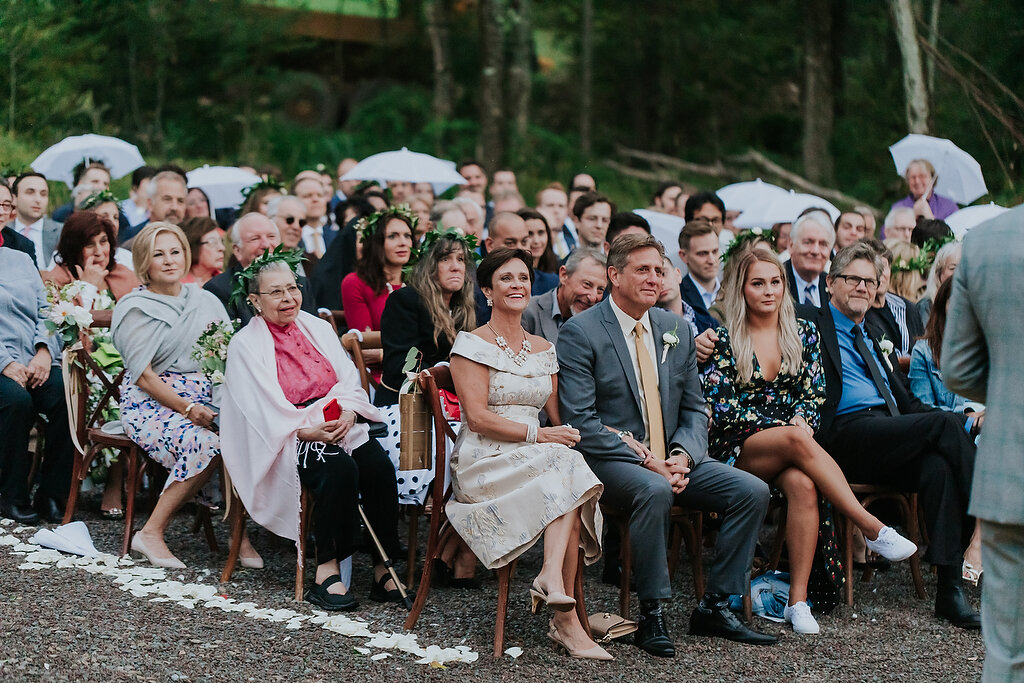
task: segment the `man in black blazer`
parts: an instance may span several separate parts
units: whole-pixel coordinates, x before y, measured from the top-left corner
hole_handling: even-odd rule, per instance
[[[34,263],[36,263],[36,251],[32,240],[22,235],[9,226],[2,227],[2,240],[3,246],[25,253],[31,257]]]
[[[698,333],[702,333],[709,329],[713,330],[720,326],[720,322],[711,315],[708,310],[714,302],[720,287],[718,279],[719,262],[719,241],[717,233],[711,223],[698,217],[689,221],[681,230],[678,240],[680,257],[686,264],[688,271],[680,283],[680,292],[683,300],[693,308]]]
[[[798,315],[814,323],[819,329],[827,398],[821,410],[821,423],[815,439],[836,459],[849,480],[860,483],[889,485],[918,491],[930,542],[924,558],[938,569],[935,613],[962,628],[979,629],[981,620],[963,595],[960,572],[965,542],[973,526],[966,514],[974,468],[975,446],[965,427],[963,416],[926,406],[911,395],[896,368],[896,358],[883,353],[877,344],[882,332],[865,321],[883,269],[880,257],[866,244],[856,243],[839,251],[832,263],[828,281],[832,300],[821,308],[798,305]]]
[[[835,239],[835,232],[827,214],[822,211],[812,211],[798,218],[791,228],[790,259],[785,265],[790,293],[796,303],[822,308],[828,301],[829,295],[825,272]]]
[[[249,265],[260,254],[280,244],[280,236],[276,225],[273,221],[259,213],[250,213],[239,219],[232,228],[232,249],[237,263],[223,273],[216,276],[206,283],[204,288],[217,296],[221,301],[231,319],[239,319],[244,326],[253,318],[253,309],[246,303],[239,304],[230,300],[236,274]],[[302,302],[301,309],[313,315],[317,315],[317,307],[307,279],[297,275],[296,281],[302,293]]]

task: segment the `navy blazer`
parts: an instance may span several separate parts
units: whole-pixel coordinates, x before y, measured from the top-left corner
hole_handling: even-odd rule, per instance
[[[36,264],[36,253],[35,246],[32,240],[20,234],[10,226],[2,227],[3,246],[25,253],[31,257],[33,264]]]
[[[714,329],[722,325],[721,323],[709,313],[702,297],[689,275],[685,275],[680,285],[680,290],[683,300],[693,308],[695,313],[695,323],[699,334],[709,329]]]
[[[784,265],[786,274],[789,292],[792,298],[796,304],[801,304],[797,283],[795,279],[795,273],[791,261],[787,261]],[[826,303],[830,300],[825,274],[823,273],[818,276],[818,284],[819,300],[824,308]]]

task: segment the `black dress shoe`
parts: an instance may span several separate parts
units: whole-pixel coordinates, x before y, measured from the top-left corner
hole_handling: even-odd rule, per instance
[[[326,610],[335,611],[350,611],[358,608],[358,601],[349,593],[342,595],[328,592],[327,588],[340,581],[340,575],[333,575],[324,580],[322,584],[314,584],[307,592],[305,597],[307,601]]]
[[[641,613],[637,620],[639,629],[635,632],[634,641],[635,645],[647,652],[658,657],[675,657],[674,645],[667,631],[663,615],[660,610],[655,613]]]
[[[746,625],[728,606],[727,602],[714,603],[707,606],[703,600],[691,614],[689,635],[719,637],[742,643],[757,645],[771,645],[777,642],[777,637],[759,632]]]
[[[977,630],[981,628],[980,614],[972,608],[963,592],[962,586],[958,584],[942,589],[936,594],[935,609],[936,616],[947,620],[957,627],[970,630]]]
[[[33,507],[40,517],[51,523],[59,524],[63,521],[64,511],[64,506],[54,498],[47,496],[37,494],[33,503]]]
[[[39,516],[30,506],[4,503],[0,503],[0,517],[11,519],[21,524],[33,525],[39,521]]]

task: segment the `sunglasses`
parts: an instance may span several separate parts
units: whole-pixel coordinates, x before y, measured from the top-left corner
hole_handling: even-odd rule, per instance
[[[303,218],[299,219],[294,216],[284,216],[283,218],[286,224],[290,226],[294,224],[297,220],[299,227],[304,227],[307,223],[307,219]]]

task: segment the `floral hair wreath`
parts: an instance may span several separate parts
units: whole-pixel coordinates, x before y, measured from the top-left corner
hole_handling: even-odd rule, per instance
[[[747,245],[760,241],[766,241],[775,251],[776,247],[776,240],[771,230],[768,230],[758,227],[747,230],[741,231],[728,246],[720,257],[723,263],[727,262],[732,256],[736,254]]]
[[[921,248],[918,255],[908,261],[901,259],[893,262],[891,269],[892,273],[917,271],[923,276],[927,276],[933,264],[937,253],[944,245],[957,241],[955,236],[948,235],[944,237],[936,237],[928,239]]]
[[[411,272],[416,263],[433,248],[434,244],[443,239],[449,239],[465,245],[475,263],[479,263],[482,257],[476,250],[478,241],[475,236],[466,234],[461,229],[452,227],[446,228],[431,230],[425,234],[422,241],[418,247],[414,248],[407,264],[403,269],[404,274]]]
[[[257,256],[249,266],[243,269],[235,275],[230,301],[237,306],[241,305],[243,301],[247,301],[248,290],[250,285],[260,271],[269,264],[277,262],[286,263],[294,275],[303,257],[300,249],[289,249],[283,245],[279,245],[272,250],[268,250]]]
[[[87,196],[80,206],[81,209],[89,210],[106,203],[113,203],[117,204],[119,201],[115,195],[109,190],[103,190],[91,194]]]
[[[418,222],[418,217],[411,209],[409,203],[404,203],[398,205],[392,206],[380,211],[375,212],[358,220],[355,225],[355,229],[359,236],[360,240],[364,241],[373,234],[374,234],[381,224],[381,220],[385,217],[400,217],[409,222],[411,228],[414,233]]]
[[[252,194],[262,190],[273,190],[283,194],[286,190],[285,185],[272,176],[268,176],[266,180],[262,180],[246,188],[242,189],[241,193],[243,198],[239,208],[240,211],[242,207]]]

